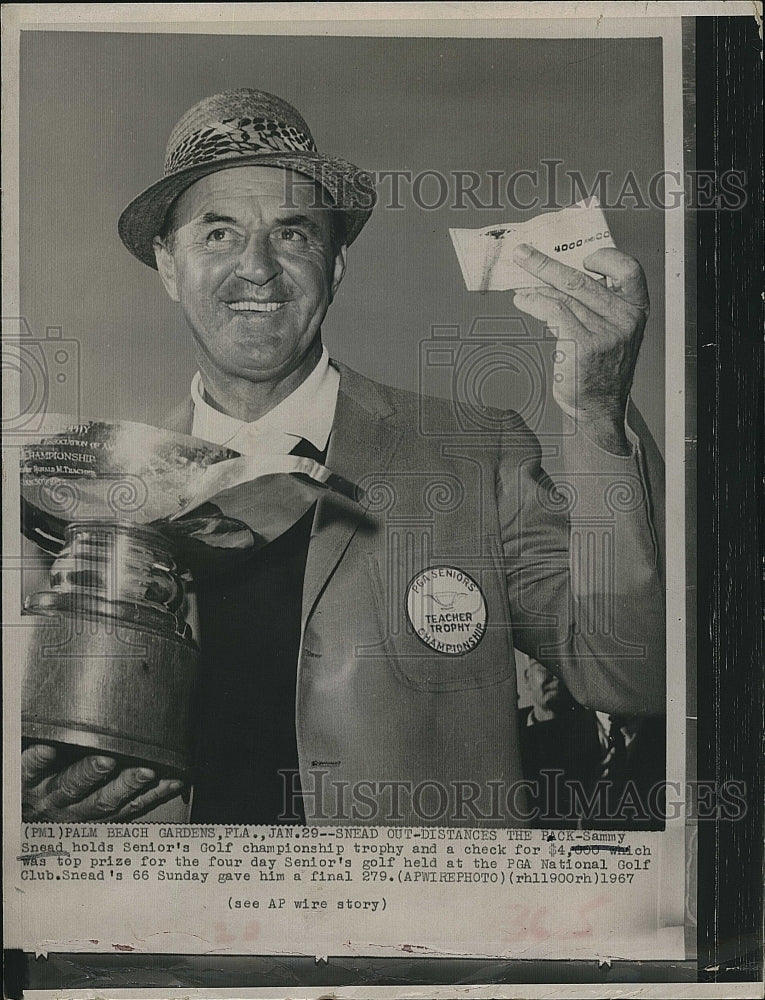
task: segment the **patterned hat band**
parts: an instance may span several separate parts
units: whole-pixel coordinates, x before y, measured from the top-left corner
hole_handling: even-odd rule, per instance
[[[345,159],[318,153],[308,125],[294,106],[276,95],[252,88],[239,88],[204,98],[185,113],[172,130],[167,146],[162,177],[131,201],[121,214],[118,225],[120,237],[130,252],[149,267],[156,268],[154,238],[161,232],[172,204],[185,190],[208,174],[240,166],[264,166],[293,172],[309,178],[323,192],[327,192],[329,203],[320,207],[331,207],[343,217],[346,243],[350,245],[370,217],[376,198],[371,176]]]
[[[164,164],[164,176],[198,164],[254,153],[283,152],[317,152],[312,138],[293,126],[269,119],[245,117],[209,123],[201,130],[188,134],[170,152]]]

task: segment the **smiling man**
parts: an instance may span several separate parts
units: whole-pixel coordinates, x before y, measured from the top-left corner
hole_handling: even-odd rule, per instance
[[[329,211],[316,207],[319,193],[293,174],[295,210],[285,208],[285,172],[278,168],[250,166],[218,171],[199,180],[179,197],[171,212],[169,234],[154,241],[158,269],[170,297],[180,303],[195,341],[201,379],[207,395],[216,407],[243,421],[257,420],[297,388],[315,368],[321,356],[320,325],[345,271],[346,247],[336,244]]]
[[[369,177],[350,163],[318,154],[306,123],[290,104],[257,90],[237,90],[206,99],[186,113],[170,136],[163,178],[128,205],[120,220],[120,236],[133,255],[157,270],[170,297],[180,305],[194,339],[198,368],[187,397],[166,425],[254,456],[266,452],[309,454],[367,490],[357,507],[326,498],[249,562],[198,587],[196,628],[204,658],[191,821],[515,825],[523,820],[513,645],[528,653],[562,678],[578,701],[597,710],[640,716],[664,712],[664,597],[660,574],[662,469],[654,446],[628,399],[648,310],[648,297],[640,264],[619,250],[601,250],[586,259],[593,278],[526,248],[517,261],[539,279],[540,288],[516,297],[516,305],[576,344],[576,366],[560,363],[555,393],[570,431],[560,439],[566,477],[575,477],[575,489],[559,493],[542,467],[540,444],[516,413],[486,413],[491,428],[459,428],[452,402],[423,398],[378,384],[329,357],[321,339],[321,325],[346,270],[346,251],[370,216],[375,200]],[[54,748],[37,745],[23,754],[25,815],[31,820],[141,817],[180,793],[180,782],[99,754],[60,764]],[[581,526],[604,525],[609,528],[596,547]]]

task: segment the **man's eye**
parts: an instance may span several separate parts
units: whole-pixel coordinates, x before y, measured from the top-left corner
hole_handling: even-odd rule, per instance
[[[206,237],[206,242],[209,244],[222,244],[230,242],[233,238],[231,231],[225,228],[216,228],[208,233]]]
[[[279,231],[279,237],[287,242],[299,243],[307,241],[305,235],[301,232],[292,228],[284,228]]]

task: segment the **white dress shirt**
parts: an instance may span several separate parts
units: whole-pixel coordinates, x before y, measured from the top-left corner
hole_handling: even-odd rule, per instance
[[[611,715],[598,711],[595,714],[597,719],[599,740],[604,751],[609,750],[609,736],[611,724]],[[623,724],[620,728],[624,737],[625,747],[629,747],[633,740],[637,736],[638,722],[634,719],[625,719]]]
[[[263,416],[251,422],[243,421],[215,409],[205,399],[200,373],[196,373],[191,385],[191,394],[194,406],[192,435],[219,445],[224,445],[243,455],[254,456],[265,453],[288,454],[302,438],[308,439],[321,453],[326,449],[333,423],[339,387],[340,376],[338,371],[330,365],[328,352],[324,346],[319,362],[306,379],[289,395]]]

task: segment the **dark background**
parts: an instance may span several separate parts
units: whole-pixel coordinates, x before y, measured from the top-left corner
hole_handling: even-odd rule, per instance
[[[663,168],[661,39],[500,39],[256,36],[25,31],[21,40],[20,123],[21,309],[37,338],[51,325],[80,342],[83,417],[123,417],[157,424],[187,393],[195,369],[189,335],[179,309],[166,296],[156,273],[132,257],[117,238],[116,219],[129,201],[160,177],[166,140],[181,114],[204,96],[245,85],[274,92],[292,102],[306,118],[319,149],[374,171],[474,170],[486,180],[479,200],[490,201],[486,171],[537,170],[543,157],[561,160],[560,172],[577,169],[591,185],[599,170],[613,171],[617,194],[631,169],[645,192],[651,176]],[[466,332],[476,316],[516,316],[511,293],[467,293],[448,233],[448,227],[475,228],[531,218],[541,210],[422,209],[405,193],[398,211],[380,204],[350,251],[348,273],[324,324],[324,338],[333,356],[385,383],[417,390],[419,345],[434,324],[457,324]],[[616,244],[639,259],[646,271],[653,307],[636,377],[634,397],[662,449],[664,432],[664,215],[660,209],[628,210],[607,214]],[[525,394],[509,375],[493,377],[483,398],[493,406],[517,406]],[[423,184],[421,201],[431,204],[439,200],[435,180]],[[517,195],[525,202],[534,192],[521,181]],[[541,325],[528,319],[533,337],[541,334]],[[391,182],[380,184],[383,200]]]
[[[763,469],[763,220],[762,45],[754,18],[702,18],[697,20],[696,168],[709,171],[745,170],[749,203],[741,212],[696,212],[697,243],[698,487],[697,529],[698,667],[698,778],[720,784],[730,780],[746,782],[748,815],[739,822],[699,823],[698,964],[702,982],[762,981],[763,962],[763,661],[762,599],[763,533],[762,477]]]

